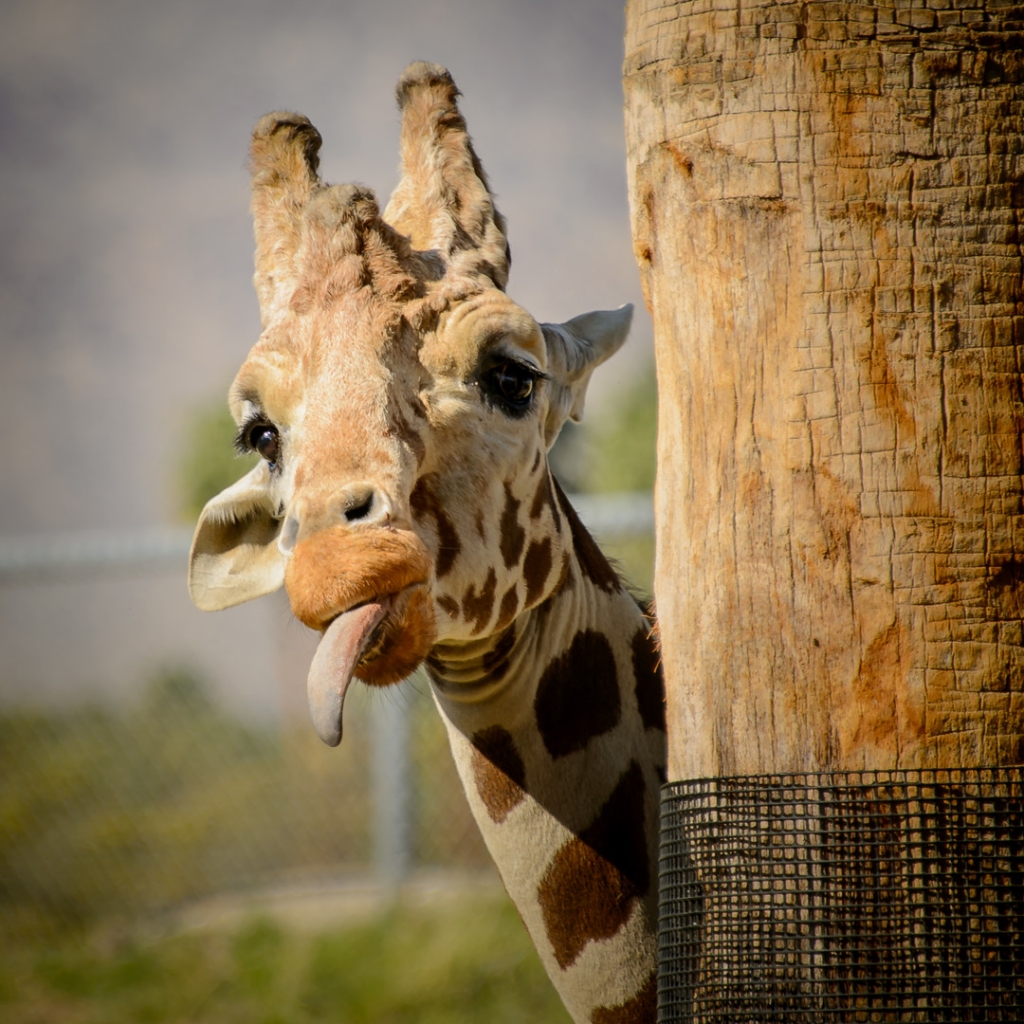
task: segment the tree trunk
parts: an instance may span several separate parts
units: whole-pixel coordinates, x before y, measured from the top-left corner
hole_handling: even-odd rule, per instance
[[[1024,760],[1024,531],[1022,472],[1024,304],[1019,210],[1024,198],[1024,19],[1022,9],[979,0],[879,3],[628,0],[625,69],[626,118],[635,249],[654,322],[659,388],[656,593],[669,698],[670,778],[811,770],[1006,765]]]

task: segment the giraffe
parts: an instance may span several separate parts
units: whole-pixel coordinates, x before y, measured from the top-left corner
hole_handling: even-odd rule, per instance
[[[651,623],[580,522],[548,468],[547,453],[567,418],[580,419],[590,373],[623,344],[632,308],[587,313],[562,324],[540,324],[505,294],[510,258],[505,229],[457,104],[458,90],[444,67],[416,62],[400,78],[402,178],[382,216],[371,191],[356,185],[327,186],[318,176],[319,133],[301,114],[272,113],[258,121],[251,144],[252,199],[262,331],[228,394],[240,448],[263,456],[254,469],[207,504],[197,526],[190,559],[189,590],[198,608],[216,611],[285,586],[296,618],[323,634],[308,673],[309,706],[319,736],[331,746],[340,742],[343,698],[353,676],[374,687],[395,684],[423,663],[470,805],[505,886],[572,1018],[602,1024],[654,1021],[655,1008],[657,796],[665,765],[664,701]]]

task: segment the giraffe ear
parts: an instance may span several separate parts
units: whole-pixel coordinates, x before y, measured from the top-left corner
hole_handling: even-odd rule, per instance
[[[262,460],[252,471],[208,502],[201,514],[192,543],[188,581],[191,599],[198,608],[205,611],[221,610],[277,590],[284,582],[285,558],[277,543],[282,523],[274,514],[269,489],[269,468]]]
[[[439,250],[453,272],[486,276],[498,289],[504,289],[508,277],[510,258],[503,216],[496,210],[487,179],[469,138],[465,121],[456,103],[459,92],[448,71],[439,65],[420,62],[407,66],[398,83],[397,98],[402,117],[401,138],[402,177],[385,210],[384,220],[400,233],[409,237],[415,250]]]
[[[563,324],[540,324],[547,344],[548,370],[552,379],[552,393],[545,429],[548,448],[553,444],[567,417],[578,423],[583,415],[586,388],[593,370],[617,351],[628,337],[634,306],[627,304],[616,310],[592,312],[580,315]]]

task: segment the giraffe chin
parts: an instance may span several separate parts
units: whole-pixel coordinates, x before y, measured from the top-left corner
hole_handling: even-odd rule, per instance
[[[417,585],[406,589],[394,598],[392,609],[372,634],[354,671],[355,676],[367,685],[386,686],[398,683],[408,677],[427,657],[436,639],[436,626],[432,603],[427,586]]]
[[[400,681],[415,669],[427,654],[433,641],[433,620],[424,587],[415,587],[404,593],[366,602],[339,615],[326,627],[311,664],[307,680],[307,693],[311,717],[318,736],[329,746],[337,746],[341,741],[344,700],[353,676],[372,685],[387,685]]]

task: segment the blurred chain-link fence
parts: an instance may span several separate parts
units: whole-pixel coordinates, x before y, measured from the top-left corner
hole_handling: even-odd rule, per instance
[[[294,704],[269,716],[245,716],[218,698],[216,683],[187,668],[159,669],[118,698],[76,682],[73,691],[36,687],[4,650],[0,666],[0,925],[9,937],[140,919],[215,893],[356,871],[394,882],[416,867],[430,866],[479,870],[490,864],[453,767],[445,734],[425,680],[417,676],[385,691],[353,686],[346,705],[344,741],[338,751],[324,747]],[[0,542],[0,608],[44,607],[37,588],[81,587],[92,578],[129,571],[137,576],[182,565],[189,538],[173,531],[120,536]],[[631,543],[650,534],[653,519],[649,494],[577,499],[581,515],[601,539]],[[124,610],[106,609],[121,621],[104,625],[103,599],[68,597],[66,615],[90,613],[90,632],[124,630]],[[60,645],[61,623],[41,624],[39,646]],[[304,675],[310,649],[300,646],[288,671]],[[161,609],[132,609],[136,633],[147,614],[159,618]],[[77,678],[88,679],[93,669],[76,664]]]

